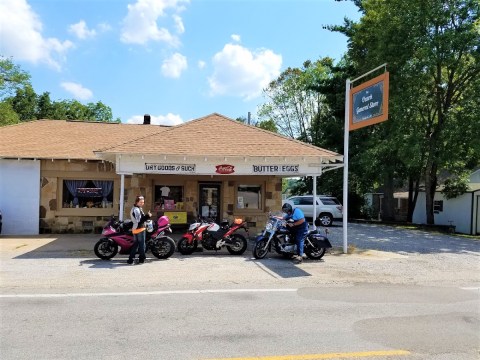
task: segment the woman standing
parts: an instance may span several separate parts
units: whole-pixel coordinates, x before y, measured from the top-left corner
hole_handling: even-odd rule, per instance
[[[137,252],[138,250],[139,256],[139,263],[144,263],[146,257],[145,254],[145,246],[146,234],[145,221],[151,217],[151,213],[150,211],[146,214],[144,213],[142,208],[144,204],[144,197],[140,195],[136,197],[134,205],[131,210],[130,215],[131,219],[133,223],[132,231],[134,239],[134,244],[131,249],[129,257],[127,261],[128,264],[133,264]]]

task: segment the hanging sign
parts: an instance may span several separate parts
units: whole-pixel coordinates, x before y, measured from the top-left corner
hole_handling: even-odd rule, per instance
[[[370,80],[350,90],[350,112],[349,131],[354,130],[377,123],[384,121],[388,119],[389,72],[385,72],[385,73]]]

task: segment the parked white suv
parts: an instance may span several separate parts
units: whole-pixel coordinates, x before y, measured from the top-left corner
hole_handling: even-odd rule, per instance
[[[300,208],[303,212],[306,218],[318,218],[323,226],[331,226],[334,220],[343,220],[342,205],[337,198],[331,196],[321,195],[317,195],[316,210],[316,217],[313,216],[313,195],[304,195],[302,196],[292,196],[283,201],[282,205],[285,203],[289,203],[294,208]]]

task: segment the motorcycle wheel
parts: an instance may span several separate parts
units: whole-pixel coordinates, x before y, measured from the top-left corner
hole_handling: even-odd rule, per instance
[[[255,244],[252,252],[254,257],[257,259],[261,259],[265,258],[268,252],[268,247],[266,247],[267,243],[267,239],[264,239],[257,241]]]
[[[305,249],[305,253],[309,259],[315,260],[319,260],[325,255],[326,249],[326,248],[306,247]]]
[[[153,255],[159,259],[165,259],[173,255],[173,254],[175,250],[175,244],[174,240],[169,237],[164,237],[162,238],[157,240],[153,240],[152,244],[151,245],[151,249],[150,249]]]
[[[178,242],[177,247],[178,247],[178,251],[183,255],[189,255],[193,253],[196,249],[198,245],[196,240],[189,244],[188,241],[189,240],[185,237],[182,237]]]
[[[115,242],[107,238],[102,238],[96,243],[94,247],[94,251],[96,256],[103,260],[109,260],[115,256],[118,252],[118,247]]]
[[[230,254],[235,255],[240,255],[244,253],[247,248],[248,243],[246,239],[243,235],[239,234],[234,234],[230,237],[232,238],[231,240],[232,246],[227,246],[227,249]]]

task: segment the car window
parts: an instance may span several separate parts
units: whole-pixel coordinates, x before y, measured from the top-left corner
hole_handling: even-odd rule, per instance
[[[299,205],[300,201],[300,198],[296,197],[293,197],[288,200],[293,203],[295,205]]]
[[[340,201],[339,203],[338,199],[334,198],[322,197],[321,200],[324,205],[340,205]]]
[[[302,197],[304,198],[300,198],[299,206],[300,205],[313,205],[313,197]]]

